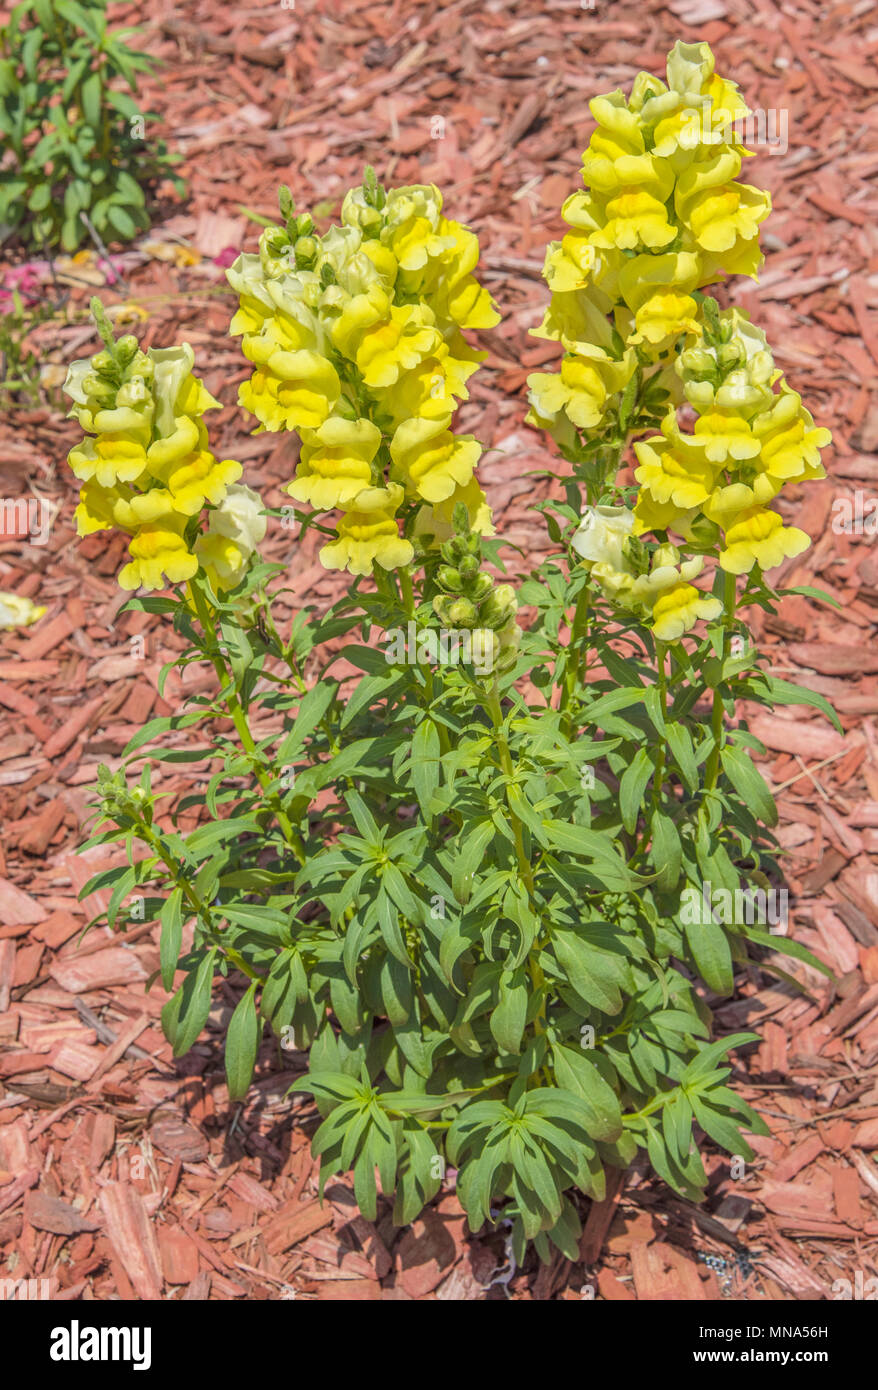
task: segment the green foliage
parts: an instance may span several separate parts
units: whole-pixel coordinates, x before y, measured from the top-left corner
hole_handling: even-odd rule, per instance
[[[33,407],[40,403],[43,392],[38,356],[27,339],[32,330],[55,317],[58,306],[47,300],[25,305],[21,293],[16,289],[11,291],[9,307],[0,311],[0,405],[7,409],[14,405]],[[46,394],[51,404],[60,404],[60,392],[49,390]]]
[[[323,1179],[351,1169],[361,1210],[374,1216],[379,1190],[394,1201],[395,1220],[408,1223],[436,1193],[450,1164],[473,1231],[503,1210],[520,1258],[529,1240],[546,1259],[553,1244],[573,1258],[580,1229],[574,1193],[601,1198],[607,1164],[625,1167],[642,1148],[663,1180],[696,1201],[707,1185],[695,1129],[732,1154],[751,1153],[741,1130],[766,1131],[760,1118],[727,1086],[729,1049],[756,1041],[750,1033],[711,1041],[711,1017],[700,981],[719,996],[733,991],[733,963],[770,947],[809,959],[808,953],[739,909],[743,894],[778,881],[773,800],[746,752],[757,740],[704,717],[705,696],[731,710],[739,699],[771,705],[779,691],[751,654],[733,656],[726,632],[656,648],[647,628],[619,623],[590,589],[567,547],[572,517],[559,532],[560,547],[518,591],[537,615],[511,668],[486,677],[469,664],[389,659],[390,635],[410,623],[435,631],[440,562],[428,559],[413,591],[394,574],[381,574],[376,592],[358,584],[324,616],[302,613],[282,638],[271,613],[275,567],[259,564],[235,592],[219,600],[195,577],[191,596],[132,599],[129,605],[167,614],[191,645],[178,664],[208,659],[217,671],[219,694],[195,697],[188,714],[153,719],[128,746],[129,766],[143,764],[139,782],[101,773],[102,841],[127,840],[132,864],[86,886],[114,886],[111,921],[138,884],[154,884],[153,915],[161,922],[161,972],[167,989],[184,973],[162,1016],[176,1056],[184,1053],[205,1025],[215,975],[244,974],[248,983],[227,1033],[226,1062],[231,1098],[244,1097],[265,1025],[283,1048],[310,1049],[309,1070],[297,1088],[312,1094],[323,1118],[315,1139]],[[158,817],[149,768],[186,760],[197,784],[178,810],[203,803],[209,818],[187,835]],[[736,906],[726,915],[694,911],[706,883]],[[280,717],[279,734],[257,739],[249,727],[252,711]],[[361,674],[343,690],[331,669],[340,654]],[[526,673],[536,694],[527,700],[518,686]],[[211,723],[219,715],[234,722],[228,734]]]
[[[168,173],[174,161],[163,142],[145,143],[145,123],[154,117],[140,111],[134,96],[138,74],[151,71],[155,61],[127,45],[135,29],[109,30],[105,0],[20,0],[0,33],[0,122],[5,156],[0,174],[0,241],[15,236],[40,249],[58,245],[70,253],[91,237],[84,215],[102,240],[129,240],[148,226],[144,184]]]

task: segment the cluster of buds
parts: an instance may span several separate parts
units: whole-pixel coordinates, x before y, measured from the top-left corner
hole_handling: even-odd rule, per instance
[[[480,671],[501,674],[515,665],[521,633],[516,620],[517,601],[514,589],[509,584],[497,584],[481,567],[480,536],[467,527],[465,509],[460,505],[455,518],[459,531],[440,545],[441,562],[436,573],[436,583],[441,592],[433,598],[433,609],[443,627],[453,631],[469,632],[475,667]]]
[[[756,275],[762,259],[757,232],[771,207],[769,194],[738,180],[743,158],[750,153],[742,145],[734,125],[749,113],[734,84],[716,75],[709,45],[677,43],[667,59],[667,84],[648,72],[637,75],[629,98],[618,90],[589,103],[597,127],[582,158],[585,192],[572,194],[561,210],[572,231],[548,248],[544,273],[553,297],[536,336],[561,342],[566,354],[559,374],[537,373],[530,377],[531,422],[550,430],[560,444],[571,445],[578,429],[595,429],[613,414],[638,366],[652,366],[666,387],[668,356],[682,335],[701,332],[698,292],[725,274]]]
[[[140,783],[130,787],[124,773],[120,770],[113,772],[107,765],[100,763],[97,770],[96,792],[102,818],[120,825],[152,824],[153,808],[147,782],[142,779]]]
[[[212,511],[209,534],[202,538],[200,517],[205,507],[235,511],[244,497],[259,500],[249,489],[235,486],[243,470],[236,460],[218,460],[210,449],[203,413],[219,405],[192,371],[195,357],[189,344],[143,352],[131,333],[115,340],[100,302],[94,299],[91,308],[106,347],[94,356],[71,363],[64,389],[73,402],[71,413],[86,434],[67,457],[74,474],[83,481],[74,519],[80,536],[115,528],[129,534],[129,561],[117,576],[121,588],[153,590],[191,579],[197,573],[202,550],[220,588],[238,583],[253,547],[243,546],[220,565],[217,544],[210,537],[217,527]]]
[[[466,382],[484,356],[470,348],[462,331],[493,326],[499,320],[489,295],[472,275],[478,259],[478,239],[466,227],[443,216],[441,195],[434,186],[412,186],[385,193],[369,170],[363,184],[345,196],[340,224],[319,237],[308,214],[295,215],[288,190],[282,190],[281,209],[286,225],[265,229],[257,254],[242,254],[226,274],[241,303],[229,330],[242,336],[242,350],[255,369],[240,391],[238,402],[256,416],[262,429],[295,431],[301,442],[299,462],[287,491],[298,503],[316,512],[340,511],[335,537],[319,554],[325,567],[367,576],[376,564],[388,570],[408,565],[415,555],[414,537],[429,545],[448,532],[454,507],[463,502],[471,525],[487,534],[491,516],[474,472],[482,447],[472,436],[455,434],[450,425],[459,401],[468,398]]]

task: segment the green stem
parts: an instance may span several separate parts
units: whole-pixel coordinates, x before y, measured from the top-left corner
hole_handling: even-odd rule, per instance
[[[207,653],[221,686],[222,695],[243,747],[248,756],[252,770],[265,796],[266,801],[275,814],[287,844],[294,850],[301,864],[305,863],[307,856],[303,841],[284,810],[279,796],[270,790],[271,779],[267,769],[263,766],[244,711],[234,684],[228,686],[229,674],[217,651],[218,637],[216,626],[204,597],[197,585],[189,584],[189,590],[193,597],[198,617],[211,648]]]
[[[657,684],[659,692],[662,719],[666,721],[667,713],[667,681],[665,665],[666,647],[663,642],[656,640],[657,675]],[[665,744],[663,740],[659,745],[656,769],[653,785],[653,806],[656,810],[660,804],[664,781],[665,761]]]
[[[180,871],[179,864],[165,848],[160,838],[150,826],[143,822],[138,828],[138,837],[151,848],[164,865],[175,887],[179,888],[186,899],[194,915],[203,922],[204,927],[211,940],[233,965],[253,981],[263,979],[248,964],[238,952],[223,944],[220,932],[215,927],[209,905],[200,899],[185,874]]]
[[[713,743],[705,771],[705,792],[711,792],[715,789],[718,779],[723,738],[724,707],[719,682],[714,691],[711,719],[711,727]],[[722,572],[723,638],[720,658],[723,662],[728,653],[728,643],[729,631],[734,621],[736,610],[736,583],[734,574]]]
[[[506,778],[505,798],[510,821],[513,831],[519,874],[527,890],[534,916],[539,916],[532,868],[525,849],[523,827],[510,799],[509,788],[515,777],[511,754],[504,730],[504,724],[496,676],[486,698],[486,705],[494,728],[501,768]],[[541,995],[540,1010],[534,1022],[534,1030],[537,1035],[546,1032],[545,1013],[547,990],[544,974],[533,949],[528,958],[528,967],[535,990]],[[540,948],[542,944],[539,939],[535,945]]]
[[[415,622],[415,602],[411,569],[403,568],[398,571],[400,591],[405,614],[409,620]],[[424,679],[426,705],[431,708],[435,699],[435,688],[433,672],[428,663],[422,663],[419,659],[418,666]],[[450,750],[450,742],[447,728],[440,721],[435,721],[440,743],[440,751],[446,755]]]
[[[564,684],[561,694],[559,708],[564,714],[564,731],[567,737],[571,737],[572,727],[572,716],[571,705],[587,659],[587,647],[583,645],[584,632],[587,624],[590,599],[589,583],[585,581],[577,599],[566,658]]]

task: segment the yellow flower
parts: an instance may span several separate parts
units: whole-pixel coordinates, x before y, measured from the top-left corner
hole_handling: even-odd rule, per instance
[[[546,252],[543,275],[552,292],[566,293],[578,291],[586,286],[595,268],[598,258],[589,234],[574,232],[566,235],[561,242],[550,242]]]
[[[586,289],[573,292],[553,292],[541,325],[530,332],[536,337],[560,342],[568,352],[583,352],[596,346],[608,353],[612,349],[613,337],[606,315],[612,306],[612,300],[593,284]]]
[[[0,630],[9,630],[16,627],[25,626],[30,626],[41,618],[47,610],[45,606],[37,606],[28,598],[9,592],[0,592]]]
[[[651,556],[650,568],[648,572],[635,578],[630,591],[631,600],[652,609],[659,597],[682,582],[689,583],[700,574],[704,563],[703,557],[696,556],[680,564],[680,552],[674,544],[667,543],[659,547]]]
[[[204,445],[207,437],[205,428],[200,421],[186,415],[182,415],[171,420],[169,431],[166,435],[155,440],[147,449],[147,463],[153,475],[162,479],[168,466],[178,463]]]
[[[628,108],[622,93],[617,91],[607,95],[597,97],[589,102],[589,107],[598,127],[591,137],[582,161],[582,176],[587,186],[609,193],[625,185],[635,185],[642,181],[645,169],[652,164],[651,156],[646,154],[644,139],[639,116]]]
[[[198,559],[188,550],[182,531],[185,519],[172,513],[145,524],[136,531],[129,545],[130,562],[123,567],[118,577],[119,586],[126,590],[145,589],[149,591],[166,587],[165,578],[172,583],[179,583],[191,578],[198,570]]]
[[[609,249],[615,247],[624,250],[633,250],[643,246],[655,251],[666,246],[677,236],[677,229],[668,219],[665,202],[644,189],[624,187],[607,201],[605,209],[606,222],[603,228],[591,234],[591,246]]]
[[[466,485],[456,487],[449,497],[433,506],[422,506],[416,515],[413,534],[432,546],[436,546],[451,538],[455,533],[453,517],[455,507],[460,503],[466,505],[470,530],[480,536],[490,536],[495,534],[491,511],[484,493],[474,476]]]
[[[719,616],[722,611],[722,604],[719,599],[704,595],[690,583],[681,582],[661,593],[652,609],[652,631],[657,639],[667,643],[676,641],[692,628],[699,619],[712,620]]]
[[[291,497],[322,511],[349,504],[372,480],[372,463],[381,442],[381,431],[367,419],[350,420],[331,415],[317,430],[302,430],[302,448],[295,479],[285,488]]]
[[[357,365],[366,385],[371,388],[390,387],[397,381],[401,373],[416,366],[438,348],[442,340],[435,326],[434,315],[426,304],[393,305],[386,291],[376,283],[364,294],[352,297],[333,328],[333,340],[340,351]]]
[[[648,491],[641,491],[634,506],[634,534],[639,536],[646,533],[671,529],[688,539],[690,526],[700,512],[698,506],[682,511],[672,500],[661,504]]]
[[[73,514],[78,536],[83,537],[101,530],[111,529],[119,524],[115,514],[115,507],[125,499],[123,494],[116,488],[102,486],[94,480],[85,481],[79,493],[79,502]]]
[[[450,429],[451,415],[447,414],[437,419],[415,418],[402,423],[396,431],[389,448],[394,467],[394,477],[404,482],[409,494],[418,496],[435,505],[449,498],[456,488],[470,483],[474,468],[481,454],[481,445],[471,436],[454,435]]]
[[[697,306],[689,292],[698,285],[700,268],[697,256],[686,251],[653,256],[642,253],[627,261],[619,276],[620,290],[627,306],[634,314],[635,334],[627,340],[634,345],[646,341],[654,348],[661,349],[669,345],[683,333],[698,333]]]
[[[586,355],[563,358],[560,373],[533,373],[528,377],[529,401],[538,414],[551,418],[562,410],[574,424],[583,429],[593,428],[601,421],[609,397],[624,388],[636,369],[636,358],[630,349],[619,362],[597,348],[589,348]]]
[[[746,184],[735,182],[741,163],[741,155],[736,151],[724,148],[705,162],[693,165],[679,176],[674,196],[677,215],[701,249],[711,254],[708,266],[727,266],[730,272],[755,274],[763,260],[758,244],[759,225],[770,213],[771,199],[768,193]],[[743,272],[739,269],[743,263],[753,268]]]
[[[225,591],[236,587],[246,573],[250,557],[264,537],[267,527],[262,501],[258,493],[243,485],[231,485],[220,505],[208,514],[208,531],[197,538],[194,550],[201,567],[206,573],[215,592]]]
[[[820,449],[831,443],[832,436],[828,429],[815,427],[812,416],[802,405],[800,396],[783,382],[780,393],[769,410],[757,416],[753,423],[753,433],[760,447],[759,469],[780,482],[825,478],[825,471],[820,460]]]
[[[369,488],[358,494],[353,508],[344,513],[337,524],[337,539],[321,548],[319,558],[324,567],[331,570],[346,570],[355,575],[370,575],[376,563],[388,570],[408,565],[414,557],[413,545],[399,535],[396,513],[403,499],[403,488],[392,483],[386,488]]]
[[[686,449],[680,447],[680,436],[675,427],[675,418],[672,414],[663,425],[664,438],[657,436],[634,443],[634,450],[640,465],[635,471],[636,479],[655,502],[662,504],[672,503],[681,512],[700,506],[708,497],[714,485],[716,471],[706,452],[699,448]]]
[[[381,240],[392,252],[403,271],[414,271],[424,268],[430,259],[437,258],[454,246],[454,239],[441,225],[442,196],[435,185],[414,185],[392,190],[388,193],[384,210],[385,226],[381,234]]]
[[[768,570],[801,553],[811,544],[807,534],[795,527],[784,527],[780,516],[776,513],[756,506],[747,510],[736,517],[725,533],[725,547],[719,556],[719,563],[725,571],[734,574],[748,573],[756,563],[764,570]]]
[[[240,477],[243,471],[241,464],[231,459],[220,461],[206,448],[185,456],[181,462],[164,471],[163,478],[172,500],[173,509],[187,516],[192,516],[201,511],[206,501],[214,506],[222,501],[229,485],[235,483]]]
[[[392,387],[375,392],[377,408],[376,418],[386,423],[391,432],[406,420],[416,416],[435,418],[448,415],[456,408],[457,399],[469,399],[466,383],[486,354],[470,348],[461,335],[455,334],[450,343],[441,343],[435,353],[402,375]]]
[[[296,351],[275,350],[265,368],[254,371],[249,381],[242,383],[238,397],[239,403],[257,417],[265,429],[274,432],[284,429],[316,428],[328,418],[341,393],[339,378],[330,361],[314,351],[304,349]]]
[[[103,434],[96,438],[86,437],[68,453],[68,463],[78,478],[88,481],[94,479],[101,487],[111,488],[120,483],[131,483],[139,479],[146,469],[146,451],[141,443],[124,435]]]
[[[198,563],[207,575],[214,592],[218,593],[235,588],[246,572],[250,554],[236,542],[228,537],[217,533],[210,533],[199,536],[194,547]]]

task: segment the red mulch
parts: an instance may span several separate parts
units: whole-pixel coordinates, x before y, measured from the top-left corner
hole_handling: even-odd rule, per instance
[[[121,282],[109,288],[93,254],[58,267],[69,294],[67,325],[48,324],[35,334],[50,365],[96,349],[83,314],[89,292],[148,311],[147,342],[191,341],[209,389],[232,402],[245,369],[235,343],[224,336],[232,306],[216,256],[256,241],[242,206],[272,216],[278,181],[325,218],[370,161],[386,182],[437,181],[450,211],[480,233],[484,276],[504,311],[464,421],[497,450],[480,470],[505,535],[534,557],[546,543],[525,472],[541,459],[541,440],[523,425],[525,375],[551,354],[527,335],[546,298],[538,270],[591,129],[586,100],[662,63],[675,38],[711,41],[719,64],[781,136],[786,112],[788,149],[761,149],[747,175],[775,195],[761,283],[735,282],[728,292],[767,328],[778,360],[819,421],[833,428],[832,477],[793,496],[795,519],[816,541],[783,575],[787,583],[818,583],[841,600],[841,614],[794,597],[760,631],[774,671],[827,694],[843,717],[843,739],[811,712],[760,714],[752,726],[772,752],[763,769],[779,793],[795,934],[838,972],[836,986],[795,965],[808,996],[752,968],[717,1014],[723,1031],[757,1027],[765,1041],[736,1064],[737,1085],[768,1119],[773,1137],[754,1141],[758,1159],[731,1178],[728,1157],[711,1151],[709,1200],[696,1211],[637,1165],[609,1198],[589,1208],[580,1261],[509,1272],[502,1233],[469,1239],[452,1188],[408,1231],[357,1216],[347,1183],[335,1182],[321,1207],[309,1148],[314,1109],[284,1092],[303,1059],[266,1047],[245,1105],[228,1105],[219,1042],[236,990],[219,988],[207,1038],[176,1064],[157,1024],[163,993],[142,988],[159,961],[154,928],[76,938],[95,905],[76,898],[93,865],[76,858],[98,761],[114,765],[133,728],[178,706],[184,687],[173,677],[160,697],[156,680],[174,645],[160,620],[118,613],[121,540],[73,537],[74,485],[63,458],[76,431],[50,407],[9,411],[0,439],[0,496],[33,492],[58,509],[47,547],[0,541],[0,586],[49,605],[37,627],[0,637],[0,816],[0,1242],[3,1277],[46,1279],[55,1298],[543,1299],[829,1299],[834,1279],[878,1275],[878,645],[878,551],[874,537],[832,532],[833,499],[878,493],[878,211],[877,31],[869,2],[710,0],[555,2],[312,0],[224,8],[197,0],[160,19],[145,4],[113,5],[113,20],[146,25],[145,45],[167,64],[143,95],[183,160],[191,195],[177,204],[169,190],[150,235],[116,259]],[[214,437],[274,506],[292,469],[289,439],[248,435],[252,422],[229,405]],[[302,594],[328,602],[334,581],[281,532],[272,540]],[[213,677],[189,668],[185,688],[206,688]],[[186,778],[164,771],[162,792],[186,788]]]

